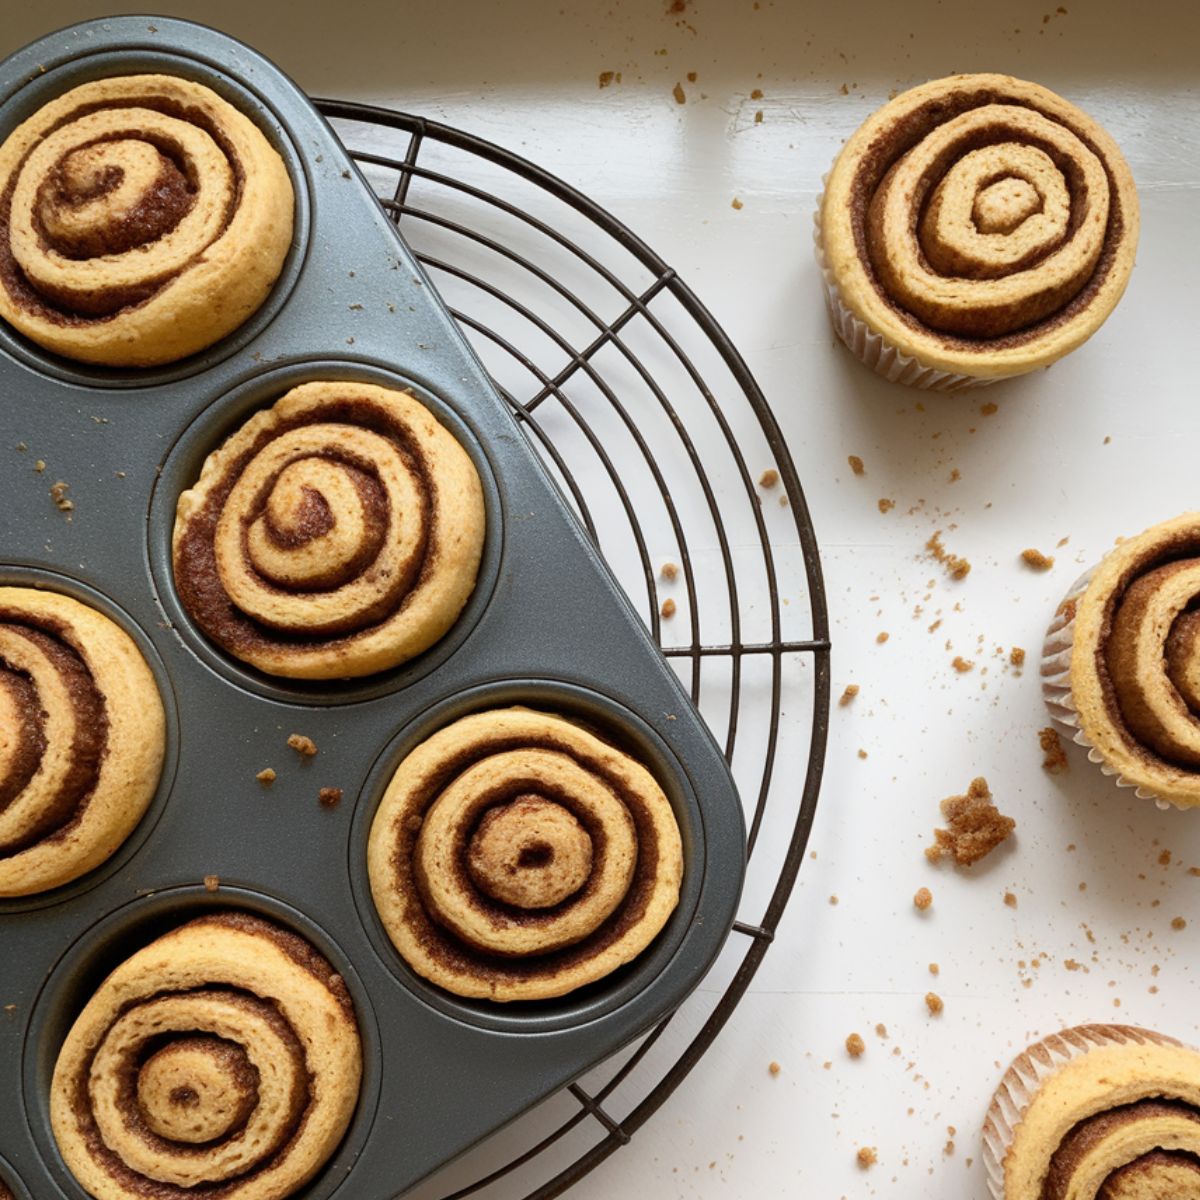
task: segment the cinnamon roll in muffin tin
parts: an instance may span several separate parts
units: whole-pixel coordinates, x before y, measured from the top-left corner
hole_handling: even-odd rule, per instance
[[[140,348],[138,369],[100,351],[69,358],[26,336],[39,322],[0,323],[0,501],[4,509],[0,586],[60,593],[99,613],[139,650],[163,707],[143,714],[146,736],[164,742],[156,791],[143,769],[136,786],[143,815],[101,862],[65,884],[0,900],[0,1180],[17,1198],[186,1193],[210,1168],[189,1151],[146,1155],[145,1145],[203,1142],[215,1165],[201,1190],[227,1192],[229,1173],[255,1182],[236,1194],[387,1200],[651,1027],[685,998],[715,958],[733,922],[745,864],[742,810],[724,757],[429,283],[324,120],[286,76],[241,43],[187,22],[119,17],[55,33],[0,64],[0,140],[69,92],[99,80],[174,77],[208,89],[262,132],[292,184],[292,238],[273,283],[234,291],[247,316],[214,320],[217,341],[183,359]],[[285,1148],[314,1122],[313,1156],[298,1166],[244,1161],[234,1141],[255,1122],[253,1071],[279,1038],[286,1100],[263,1144]],[[240,552],[287,598],[290,581],[353,592],[352,619],[299,603],[254,610],[253,583],[213,579]],[[361,1046],[361,1071],[293,1060],[308,1018],[341,1021],[347,1047]],[[419,516],[398,559],[378,564],[372,520],[400,495]],[[115,180],[94,147],[52,184],[80,209]],[[220,506],[249,497],[277,523],[265,549],[222,533]],[[203,1014],[187,999],[147,1043],[134,1008],[193,993],[211,965]],[[297,551],[330,534],[344,510],[351,533],[327,578]],[[292,986],[298,988],[294,1030],[276,1028],[261,999],[229,997]],[[269,462],[276,433],[322,461],[284,477]],[[429,606],[428,618],[375,638],[396,603]],[[137,148],[113,161],[136,179],[156,179],[153,156]],[[214,606],[248,604],[272,635],[257,640],[245,610],[231,623]],[[79,255],[98,244],[73,213],[63,218]],[[365,421],[341,449],[327,449],[328,426]],[[125,118],[102,123],[104,140],[138,133]],[[440,496],[432,470],[444,459],[456,474]],[[429,434],[415,450],[391,420]],[[443,886],[427,877],[447,855],[454,863]],[[87,91],[134,105],[125,86]],[[289,748],[292,733],[311,739],[315,755]],[[429,583],[436,561],[452,564],[445,583]],[[394,571],[375,594],[359,578]],[[365,476],[391,472],[388,496]],[[11,209],[0,204],[0,233],[9,236]],[[389,865],[411,853],[389,889]]]

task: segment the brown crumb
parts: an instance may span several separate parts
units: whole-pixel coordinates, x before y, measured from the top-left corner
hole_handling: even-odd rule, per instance
[[[1046,571],[1053,567],[1055,560],[1053,556],[1048,556],[1034,548],[1027,548],[1021,552],[1020,556],[1024,563],[1034,570],[1039,571]]]
[[[839,90],[839,94],[844,96],[849,95],[849,89],[846,83],[843,82],[840,86]]]
[[[609,87],[613,82],[615,78],[615,72],[611,70],[607,70],[599,73],[598,80],[599,88],[602,89]]]
[[[70,485],[61,480],[54,483],[50,489],[50,495],[55,506],[62,512],[69,512],[73,510],[75,504],[66,495]]]
[[[860,692],[860,686],[856,684],[847,684],[838,702],[839,706],[844,707],[849,705],[852,701]]]
[[[1020,667],[1024,665],[1026,657],[1026,653],[1025,649],[1013,646],[1010,652],[1009,658],[1010,664],[1016,667]]]
[[[876,635],[876,640],[877,644],[884,644],[890,639],[890,635],[887,631],[882,631]]]
[[[697,71],[688,71],[686,77],[688,82],[693,83],[697,82],[698,76]]]
[[[928,992],[925,997],[925,1002],[930,1015],[936,1016],[941,1014],[944,1010],[944,1002],[940,996],[933,992]]]
[[[954,657],[951,664],[955,671],[962,673],[969,672],[974,669],[975,664],[974,661],[964,659],[961,655]]]
[[[1014,820],[1001,814],[993,803],[986,779],[979,777],[972,781],[966,794],[947,798],[940,803],[942,815],[949,825],[949,829],[934,829],[935,843],[925,850],[927,858],[934,863],[949,855],[960,866],[968,866],[982,859],[1010,836],[1017,825]]]
[[[321,806],[327,808],[333,808],[340,804],[343,797],[343,789],[339,787],[322,787],[319,791],[318,798]]]
[[[875,1027],[875,1032],[878,1037],[882,1039],[887,1039],[888,1035],[887,1027],[882,1023],[878,1023]]]
[[[1009,907],[1015,909],[1018,905],[1018,898],[1013,892],[1005,892],[1003,899],[1004,904]]]
[[[835,894],[831,894],[828,903],[832,906],[837,906],[839,902],[839,897]]]
[[[963,557],[948,552],[941,541],[941,531],[937,531],[926,541],[926,549],[934,559],[943,565],[952,579],[959,580],[964,579],[971,569],[971,563]]]
[[[743,203],[736,195],[731,202],[731,207],[735,210],[740,210],[744,207]]]
[[[932,906],[933,898],[931,891],[925,887],[920,887],[914,895],[913,900],[913,904],[918,910],[923,912],[928,910]]]
[[[865,1043],[861,1035],[855,1032],[848,1035],[845,1041],[845,1047],[848,1054],[853,1058],[858,1058],[865,1052]]]
[[[868,758],[868,754],[866,750],[862,748],[858,748],[857,755],[859,759],[864,759],[864,760]]]
[[[33,469],[35,473],[43,473],[46,468],[46,462],[42,459],[37,459]]]
[[[668,582],[673,582],[678,578],[679,572],[679,567],[673,562],[668,561],[661,566],[660,574],[661,578]]]
[[[754,100],[758,100],[762,99],[764,94],[762,89],[756,87],[750,91],[750,99]]]
[[[287,745],[304,757],[313,757],[319,752],[315,743],[309,736],[293,733],[287,738]]]
[[[953,1156],[955,1149],[955,1143],[952,1139],[948,1140],[943,1148],[943,1154],[946,1156]]]
[[[255,777],[259,782],[265,785],[269,785],[273,783],[277,777],[277,773],[273,768],[267,767],[257,773]]]
[[[986,416],[994,415],[998,410],[998,405],[994,402],[989,401],[981,405],[980,411],[981,415]]]
[[[934,976],[938,976],[940,973],[940,967],[938,963],[930,963],[928,967],[929,973]]]
[[[759,479],[759,485],[765,489],[773,488],[779,482],[779,474],[777,470],[773,468],[767,468],[762,474]]]
[[[220,883],[220,877],[214,874],[210,874],[205,876],[203,881],[205,889],[209,892],[215,892],[219,889]]]
[[[865,474],[865,465],[863,460],[860,456],[851,454],[847,460],[852,472],[857,476],[861,476]]]
[[[1187,927],[1187,921],[1181,917],[1175,917],[1171,922],[1171,928],[1177,931],[1181,931]]]
[[[661,607],[661,616],[667,619],[672,618],[677,610],[676,601],[672,598],[668,597],[663,603]]]
[[[763,124],[764,116],[763,110],[756,110],[754,117],[754,124]]]
[[[888,498],[880,498],[878,501],[878,509],[881,514],[885,514],[895,508],[895,501]]]
[[[1069,769],[1069,761],[1058,733],[1053,727],[1044,727],[1038,734],[1040,746],[1043,752],[1042,768],[1048,773],[1054,775],[1061,774]]]
[[[676,103],[683,106],[686,102],[686,94],[681,83],[677,82],[674,86],[673,91],[673,95]]]
[[[876,1164],[878,1160],[877,1151],[872,1147],[861,1147],[857,1152],[857,1161],[860,1168],[865,1170]]]
[[[768,1071],[771,1076],[779,1076],[781,1069],[780,1063],[773,1061],[768,1064]]]

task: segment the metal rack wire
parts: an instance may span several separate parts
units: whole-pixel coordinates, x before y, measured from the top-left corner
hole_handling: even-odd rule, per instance
[[[553,1164],[524,1196],[529,1200],[558,1196],[627,1142],[686,1077],[733,1014],[773,939],[802,862],[822,776],[829,715],[829,628],[815,536],[792,457],[760,388],[726,334],[677,274],[617,218],[537,165],[471,134],[419,117],[332,99],[319,103],[488,366],[517,419],[629,593],[723,743],[748,803],[748,902],[763,906],[736,924],[728,982],[711,1011],[670,1062],[647,1069],[674,1016],[660,1023],[598,1086],[570,1085],[575,1108],[498,1167],[485,1166],[442,1199],[498,1194],[496,1189],[544,1159]],[[679,620],[664,615],[663,591],[673,591],[654,561],[668,553],[679,560]],[[782,738],[792,752],[805,742],[802,788],[775,779]],[[597,1138],[563,1166],[550,1152],[591,1118]],[[739,717],[750,692],[766,708],[766,727],[739,741]],[[749,465],[759,453],[773,461],[783,492],[759,487]],[[606,1104],[633,1079],[637,1092],[619,1116]],[[771,854],[756,847],[769,814],[779,825]],[[793,685],[803,682],[804,702],[794,702]]]

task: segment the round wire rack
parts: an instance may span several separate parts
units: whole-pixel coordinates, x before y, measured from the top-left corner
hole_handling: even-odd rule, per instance
[[[736,1009],[774,938],[803,859],[823,771],[829,714],[829,629],[815,535],[792,458],[764,395],[727,335],[674,270],[618,219],[566,183],[523,158],[466,132],[419,117],[349,102],[322,99],[317,106],[328,117],[488,368],[520,427],[541,456],[723,745],[746,805],[749,866],[739,919],[719,963],[689,1001],[642,1039],[421,1185],[412,1195],[423,1200],[457,1200],[466,1196],[546,1198],[560,1195],[624,1144],[683,1082]]]

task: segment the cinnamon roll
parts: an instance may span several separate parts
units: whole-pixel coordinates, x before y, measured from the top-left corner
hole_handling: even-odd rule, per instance
[[[903,93],[870,117],[846,143],[832,168],[818,215],[817,248],[836,331],[857,356],[887,378],[919,386],[952,389],[1024,373],[1050,364],[1086,341],[1106,319],[1125,289],[1134,262],[1139,222],[1137,197],[1130,170],[1114,141],[1095,121],[1047,88],[1003,75],[973,74],[937,80]]]
[[[105,615],[63,594],[20,587],[0,587],[0,896],[20,896],[47,890],[71,881],[108,859],[138,824],[156,790],[164,756],[166,718],[154,678],[134,641]]]
[[[509,707],[464,717],[422,742],[397,768],[370,829],[368,864],[373,898],[387,933],[403,958],[419,975],[460,996],[505,1001],[553,998],[603,978],[647,949],[678,904],[683,865],[680,833],[669,800],[648,770],[639,761],[573,722],[549,713]]]
[[[394,667],[428,648],[451,628],[474,589],[486,531],[482,486],[469,454],[429,410],[407,393],[369,384],[313,382],[292,389],[271,408],[255,415],[208,458],[197,483],[179,497],[174,534],[174,575],[181,602],[207,636],[237,658],[271,675],[308,679],[354,678]]]
[[[14,1200],[13,1194],[3,1180],[0,1180],[0,1200]]]
[[[354,1009],[343,980],[307,941],[260,917],[233,912],[201,917],[168,933],[124,961],[101,985],[73,1024],[56,1062],[50,1097],[51,1126],[64,1161],[81,1186],[97,1200],[183,1200],[200,1196],[237,1200],[280,1200],[302,1189],[333,1155],[347,1128],[359,1097],[362,1053]]]
[[[1052,715],[1106,772],[1142,795],[1183,808],[1200,805],[1200,615],[1195,610],[1200,599],[1200,513],[1189,513],[1123,541],[1077,583],[1059,607],[1047,635],[1042,664],[1043,692]]]
[[[260,307],[281,271],[293,235],[294,195],[287,169],[257,125],[204,85],[167,75],[138,75],[102,79],[76,87],[48,104],[15,129],[0,147],[0,317],[40,345],[67,358],[109,366],[144,367],[174,361],[207,347],[237,328]]]
[[[1143,1200],[1200,1196],[1200,1054],[1163,1035],[1132,1027],[1096,1025],[1065,1030],[1027,1048],[1008,1069],[990,1107],[983,1130],[983,1158],[994,1200]]]

